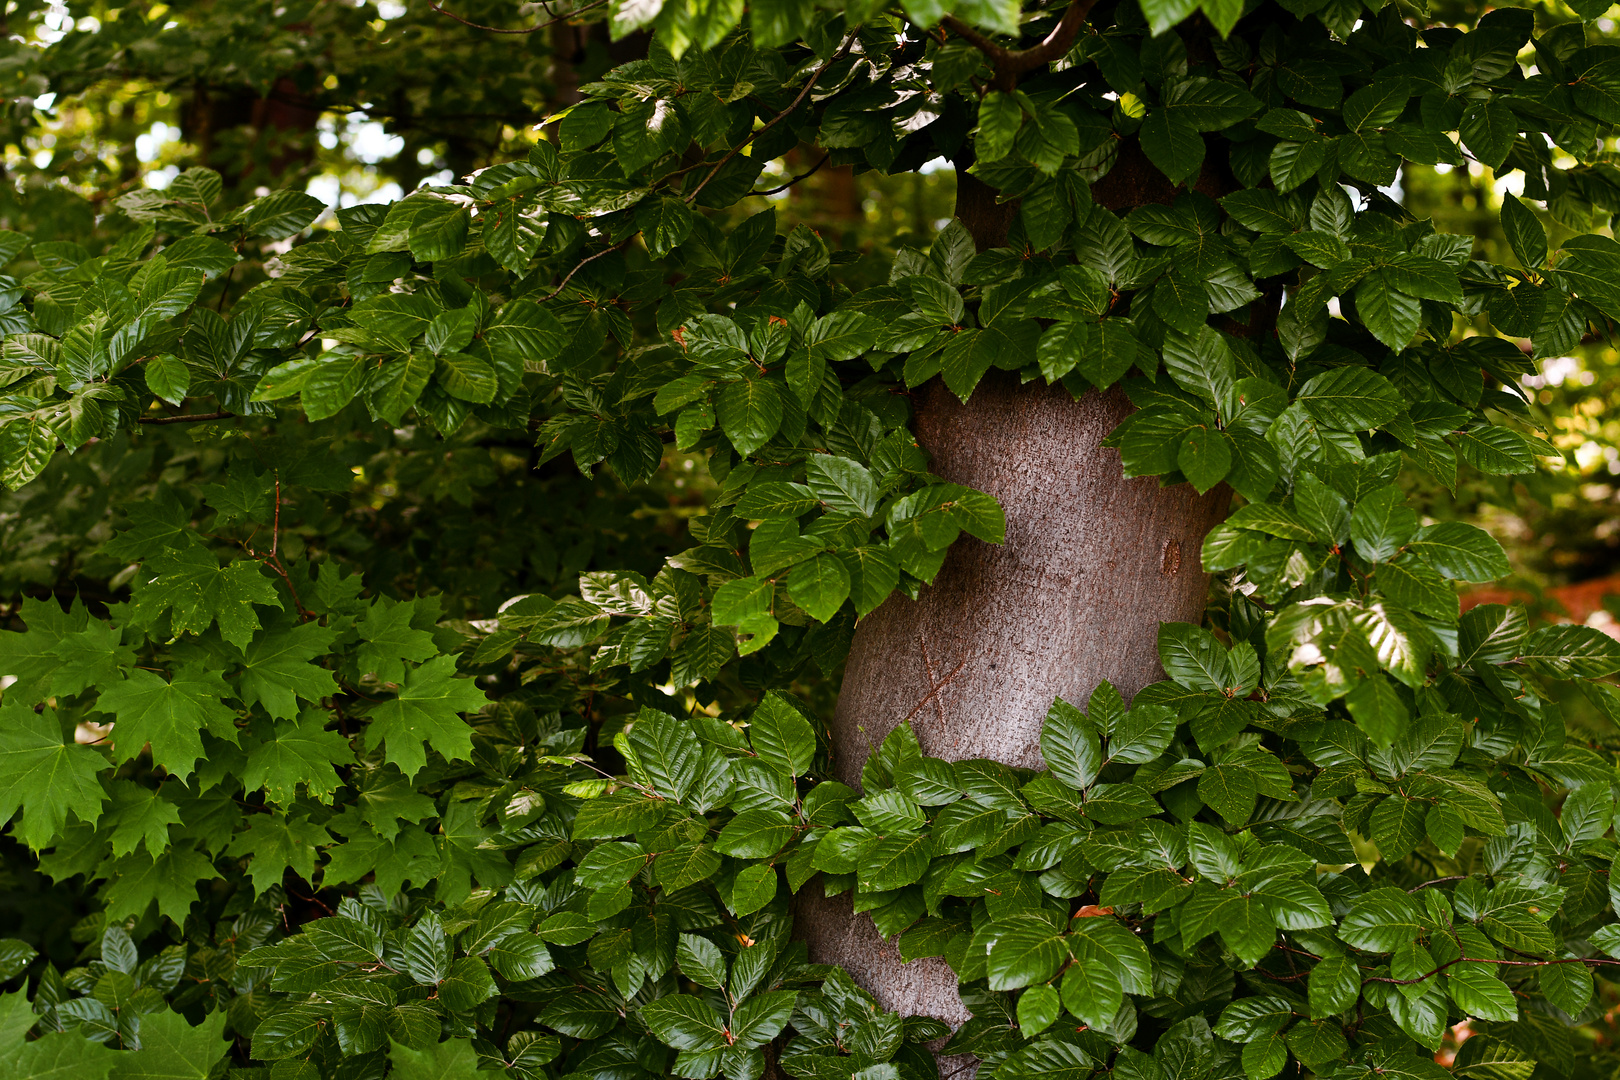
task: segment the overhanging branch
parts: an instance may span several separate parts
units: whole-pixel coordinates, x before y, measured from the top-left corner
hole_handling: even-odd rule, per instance
[[[947,15],[941,22],[947,29],[968,41],[986,55],[996,72],[995,87],[1005,92],[1015,89],[1020,75],[1062,58],[1072,46],[1096,0],[1072,0],[1057,24],[1039,44],[1023,50],[1012,50],[998,44],[982,33],[953,15]]]

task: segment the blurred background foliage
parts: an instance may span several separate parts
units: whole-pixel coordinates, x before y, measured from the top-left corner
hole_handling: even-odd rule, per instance
[[[7,0],[0,26],[0,225],[43,241],[91,236],[110,246],[128,219],[102,219],[103,208],[132,189],[165,187],[182,168],[208,164],[226,177],[228,199],[241,203],[273,187],[301,187],[333,207],[393,199],[423,183],[451,183],[470,171],[525,155],[552,115],[578,100],[578,87],[646,49],[638,35],[611,43],[596,4],[580,3],[581,15],[526,33],[500,33],[549,22],[559,8],[504,0],[458,0],[453,17],[424,0],[182,0],[169,4]],[[512,596],[571,593],[579,572],[612,567],[653,573],[684,539],[714,485],[700,459],[669,449],[652,481],[628,488],[607,468],[583,477],[566,456],[543,463],[533,441],[470,423],[448,440],[420,427],[378,433],[367,425],[310,444],[305,422],[268,412],[232,444],[198,425],[155,426],[56,458],[38,482],[0,497],[0,617],[11,618],[24,596],[82,599],[94,609],[123,602],[132,568],[99,552],[128,507],[160,489],[224,482],[238,460],[296,470],[300,493],[282,507],[281,543],[351,566],[384,592],[443,594],[450,619],[489,619]],[[1416,492],[1432,519],[1458,518],[1484,525],[1506,545],[1516,573],[1503,585],[1544,617],[1570,617],[1611,628],[1620,609],[1620,347],[1601,339],[1544,362],[1522,387],[1564,462],[1532,478],[1485,477],[1464,469],[1455,491],[1419,478]],[[900,175],[858,174],[805,144],[769,165],[757,185],[776,208],[781,232],[806,223],[861,274],[882,281],[897,246],[924,245],[951,217],[956,175],[943,159]],[[0,923],[66,964],[95,931],[86,899],[39,876],[20,846],[0,838]],[[1478,258],[1512,262],[1498,214],[1504,188],[1487,168],[1407,167],[1397,182],[1403,202],[1442,231],[1475,234]],[[612,677],[563,660],[531,689],[552,708],[590,718],[616,710]],[[797,673],[797,691],[829,714],[839,672],[811,663]],[[221,308],[262,278],[251,259],[208,287]],[[1570,704],[1570,726],[1603,740],[1616,735],[1613,724],[1579,702]],[[1452,0],[1432,6],[1437,21],[1470,24],[1490,5]],[[1561,2],[1532,5],[1543,27],[1575,18]],[[1558,220],[1554,207],[1551,240],[1606,224]],[[743,684],[716,689],[722,709],[750,692]],[[1620,45],[1620,27],[1605,19],[1597,27]]]

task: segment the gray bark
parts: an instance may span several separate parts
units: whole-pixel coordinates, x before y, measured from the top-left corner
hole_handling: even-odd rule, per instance
[[[1100,443],[1132,409],[1122,391],[1089,392],[1078,403],[1061,387],[1019,386],[1011,375],[992,371],[964,406],[936,380],[918,393],[916,432],[940,477],[991,493],[1007,512],[1007,543],[995,547],[964,535],[951,549],[935,582],[915,602],[897,593],[857,627],[832,730],[836,777],[858,789],[862,763],[896,725],[909,720],[925,753],[951,760],[986,756],[1018,767],[1041,768],[1039,729],[1054,696],[1082,705],[1100,680],[1108,679],[1126,698],[1162,676],[1155,646],[1160,621],[1198,621],[1209,582],[1198,557],[1205,533],[1224,515],[1229,497],[1224,486],[1200,497],[1187,484],[1162,489],[1155,478],[1124,480],[1117,453]],[[841,965],[885,1007],[958,1025],[967,1018],[952,971],[939,959],[902,965],[894,942],[883,942],[867,915],[854,916],[848,898],[823,899],[814,880],[801,896],[797,921],[814,962]]]

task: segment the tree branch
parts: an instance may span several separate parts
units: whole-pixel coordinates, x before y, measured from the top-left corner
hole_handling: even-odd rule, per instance
[[[995,83],[997,89],[1007,93],[1015,89],[1020,75],[1062,58],[1072,46],[1096,0],[1072,0],[1057,24],[1039,44],[1023,50],[1011,50],[998,44],[954,15],[947,15],[941,23],[952,32],[968,41],[986,55],[996,72]]]
[[[755,196],[767,196],[784,191],[820,170],[830,158],[830,153],[824,155],[815,165],[805,172],[791,178],[785,183],[773,188],[749,192],[748,195]]]
[[[139,424],[156,425],[164,425],[180,423],[203,422],[214,421],[234,418],[236,414],[224,411],[210,413],[196,414],[186,414],[163,417],[143,417],[138,420]]]
[[[544,303],[553,299],[561,293],[570,281],[586,264],[626,247],[636,235],[634,232],[631,236],[603,250],[585,258],[573,267],[552,292],[539,299],[537,303]]]
[[[858,35],[858,25],[846,38],[838,50],[811,75],[788,107],[750,134],[723,157],[685,197],[685,201],[690,204],[723,167],[753,141],[795,111],[830,66],[847,55]]]
[[[487,32],[503,34],[529,34],[576,17],[585,12],[605,4],[608,0],[595,0],[571,12],[525,28],[515,29],[498,28],[472,22],[443,8],[436,0],[429,0],[429,7],[436,12],[446,16],[468,27]],[[540,5],[550,14],[550,7],[543,3]]]

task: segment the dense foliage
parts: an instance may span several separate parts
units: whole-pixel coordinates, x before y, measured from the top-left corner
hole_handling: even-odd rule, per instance
[[[595,3],[528,36],[465,28],[429,6],[390,14],[340,4],[12,7],[0,291],[0,578],[20,598],[0,639],[0,817],[8,820],[0,1059],[7,1077],[537,1077],[935,1080],[937,1050],[974,1055],[1001,1080],[1114,1072],[1129,1080],[1389,1075],[1503,1080],[1613,1072],[1594,1035],[1620,952],[1615,746],[1566,733],[1566,706],[1620,719],[1620,644],[1588,626],[1536,626],[1516,607],[1460,608],[1455,583],[1501,579],[1510,563],[1487,532],[1416,511],[1559,456],[1524,379],[1620,320],[1620,177],[1608,162],[1620,115],[1620,58],[1595,5],[1440,17],[1357,1],[813,6]],[[992,370],[1086,394],[1120,386],[1138,408],[1111,438],[1127,474],[1237,493],[1202,554],[1216,581],[1208,625],[1162,627],[1163,683],[1051,707],[1040,772],[927,757],[903,725],[865,766],[860,793],[833,780],[823,722],[856,619],[934,579],[951,544],[1003,540],[996,501],[933,475],[911,432],[911,389],[937,378],[965,401]],[[943,156],[1002,205],[863,255],[756,197],[821,167],[906,175]],[[847,892],[908,959],[942,955],[961,978],[967,1025],[891,1014],[792,939],[791,895]],[[413,152],[383,167],[410,195],[335,210],[299,187],[332,161],[317,116],[383,116]],[[1515,178],[1492,246],[1408,213],[1398,185],[1439,164]],[[171,106],[194,153],[157,182],[135,165],[137,127]],[[516,30],[514,14],[492,3],[458,15]]]

